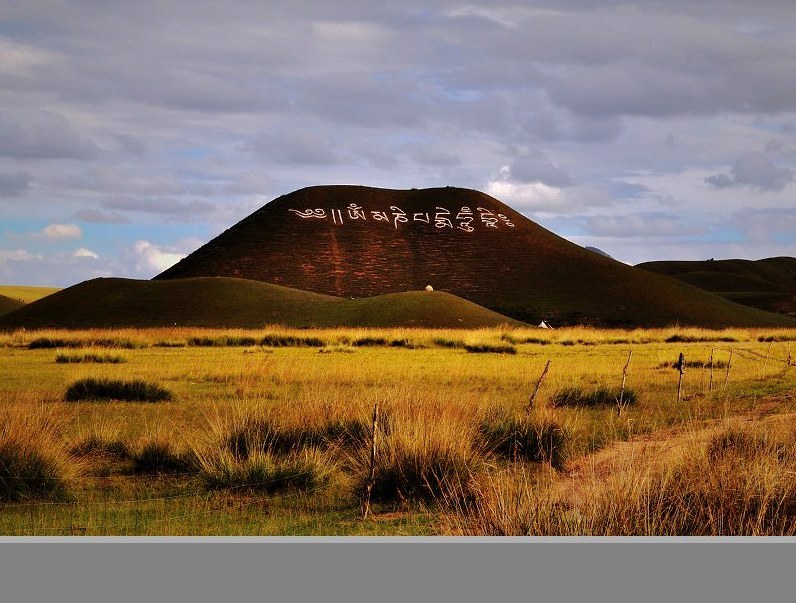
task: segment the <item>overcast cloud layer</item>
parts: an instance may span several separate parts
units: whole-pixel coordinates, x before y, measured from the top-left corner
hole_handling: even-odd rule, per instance
[[[577,244],[597,246],[628,264],[657,259],[754,258],[796,254],[796,9],[792,0],[534,1],[380,3],[369,0],[234,2],[0,0],[0,282],[65,286],[100,275],[149,278],[273,198],[307,185],[345,183],[400,188],[454,185],[484,190]]]

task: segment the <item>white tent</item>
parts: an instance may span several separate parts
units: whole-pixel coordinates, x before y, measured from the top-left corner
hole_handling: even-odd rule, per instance
[[[551,329],[553,328],[545,321],[543,319],[540,324],[539,323],[538,328]]]

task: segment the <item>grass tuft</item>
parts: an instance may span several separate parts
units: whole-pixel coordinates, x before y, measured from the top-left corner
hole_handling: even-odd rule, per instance
[[[62,423],[53,410],[40,407],[33,409],[16,407],[4,413],[0,420],[0,500],[9,501],[42,500],[63,501],[71,498],[70,489],[71,481],[81,473],[83,466],[69,455],[61,438]]]
[[[199,465],[198,460],[193,452],[179,451],[169,439],[162,435],[155,435],[148,438],[141,444],[140,449],[132,455],[133,465],[135,473],[189,473],[197,471]]]
[[[133,380],[129,381],[106,379],[87,378],[75,382],[66,390],[65,401],[94,400],[112,400],[131,401],[154,402],[171,400],[173,396],[171,392],[155,384],[141,380]]]
[[[69,363],[101,363],[118,364],[127,362],[127,359],[123,356],[117,355],[93,353],[79,354],[71,354],[61,353],[56,356],[56,363],[62,364]]]
[[[560,407],[564,406],[577,407],[592,407],[618,404],[621,392],[619,388],[599,387],[590,391],[588,391],[576,386],[559,389],[554,395],[551,403],[553,407]],[[637,394],[631,389],[625,389],[624,394],[622,399],[624,404],[635,404],[637,401]]]
[[[517,457],[524,460],[546,462],[558,469],[563,468],[566,458],[566,448],[569,438],[566,428],[548,412],[537,412],[521,416],[502,410],[489,413],[482,421],[480,427],[480,435],[486,450],[507,458],[512,458],[516,445]]]
[[[482,343],[478,344],[466,344],[464,347],[467,352],[472,353],[484,353],[507,354],[513,355],[517,353],[517,349],[512,345],[489,344]]]

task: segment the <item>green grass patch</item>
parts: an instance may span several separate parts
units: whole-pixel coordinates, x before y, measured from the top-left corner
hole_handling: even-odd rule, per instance
[[[94,400],[112,400],[131,401],[154,402],[171,400],[173,396],[170,391],[155,384],[141,380],[132,380],[128,381],[107,379],[86,378],[75,382],[66,390],[65,401]]]

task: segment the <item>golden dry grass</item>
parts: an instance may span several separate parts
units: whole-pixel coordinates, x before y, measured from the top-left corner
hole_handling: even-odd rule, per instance
[[[34,446],[72,452],[60,457],[68,466],[86,468],[73,491],[92,533],[281,533],[372,533],[386,528],[381,517],[409,517],[395,533],[578,534],[791,533],[791,507],[784,502],[789,495],[790,451],[775,462],[772,450],[796,448],[786,432],[774,447],[755,443],[759,430],[745,421],[732,428],[747,435],[726,435],[727,442],[742,442],[752,453],[708,454],[704,437],[681,447],[688,434],[714,430],[728,417],[793,412],[796,369],[784,367],[792,331],[670,329],[641,331],[495,329],[474,331],[384,330],[294,330],[277,328],[257,331],[157,330],[19,332],[1,337],[0,409],[24,417],[34,408],[48,409],[59,428],[46,430]],[[173,400],[156,404],[111,401],[62,403],[68,384],[84,378],[143,379],[173,391]],[[132,342],[124,364],[55,364],[52,349],[29,349],[30,342],[42,337],[69,340],[102,352],[97,343]],[[614,405],[555,408],[555,393],[574,386],[585,392],[618,387],[629,349],[634,350],[626,385],[638,398],[620,414]],[[69,530],[74,512],[37,506],[35,515],[7,513],[0,521],[2,533]],[[369,468],[371,415],[375,403],[380,408],[373,520],[358,521],[360,499]],[[727,360],[732,346],[734,355],[727,387],[724,369],[714,371],[711,392],[709,365],[686,369],[683,399],[676,401],[678,372],[668,367],[682,350],[690,361]],[[93,501],[100,495],[111,502],[163,497],[167,501],[154,518],[154,503],[120,502],[115,520],[99,519]],[[287,496],[274,517],[258,517],[247,510],[229,514],[221,503],[248,509],[276,497]],[[325,347],[240,345],[241,338],[261,339],[267,336],[281,341],[318,338]],[[720,499],[718,492],[738,470],[751,475],[738,499]],[[464,345],[513,345],[517,354],[467,353]],[[653,442],[679,442],[685,458],[652,454]],[[707,515],[681,521],[663,512],[699,504]],[[552,366],[526,419],[527,399],[549,358]],[[194,336],[229,342],[220,346],[188,345]],[[517,436],[523,444],[516,462],[505,444]],[[303,482],[286,477],[303,472],[313,477]],[[492,439],[484,437],[484,425],[492,423]],[[348,353],[320,353],[338,346]],[[255,488],[262,481],[280,486]]]

